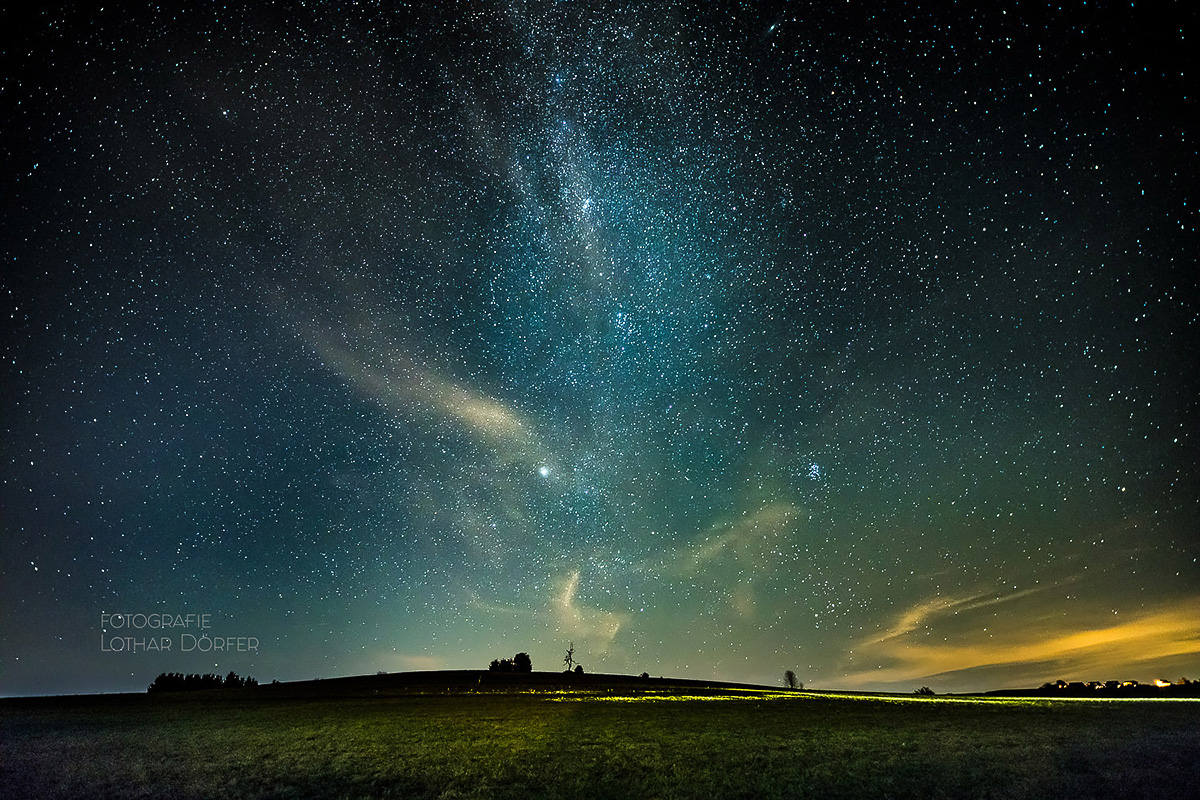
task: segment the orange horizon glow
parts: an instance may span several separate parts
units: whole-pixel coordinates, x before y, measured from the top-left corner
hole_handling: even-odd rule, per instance
[[[951,633],[973,619],[962,620],[964,610],[1029,597],[1026,592],[981,604],[972,599],[925,602],[903,612],[889,633],[860,645],[856,662],[872,661],[876,666],[847,674],[843,680],[850,687],[920,681],[977,670],[1027,667],[1030,672],[1053,670],[1042,679],[1087,675],[1124,679],[1132,671],[1161,671],[1154,665],[1176,657],[1200,654],[1200,597],[1193,597],[1174,607],[1151,610],[1119,623],[1104,626],[1087,619],[1084,629],[1070,630],[1067,621],[1035,631],[1025,615],[1015,614],[1005,623],[989,618],[992,628],[980,627],[977,635],[944,636],[941,643],[928,643],[939,632]]]

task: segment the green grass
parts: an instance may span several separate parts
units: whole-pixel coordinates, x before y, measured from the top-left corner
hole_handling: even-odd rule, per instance
[[[713,798],[888,798],[1200,798],[1200,703],[1185,701],[940,700],[743,691],[700,692],[656,686],[653,690],[536,691],[439,694],[411,693],[288,696],[263,690],[241,694],[12,699],[0,702],[0,796],[25,798],[94,797],[139,798],[277,797],[302,798],[471,798],[478,797]]]

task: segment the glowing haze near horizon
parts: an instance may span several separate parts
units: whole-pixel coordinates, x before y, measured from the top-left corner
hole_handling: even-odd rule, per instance
[[[812,688],[978,690],[1062,680],[1200,677],[1197,457],[1196,12],[1187,4],[1068,4],[1053,10],[1006,2],[973,11],[891,3],[516,3],[202,8],[6,11],[0,149],[4,173],[0,693],[139,691],[160,671],[249,673],[264,681],[418,669],[483,668],[491,659],[529,651],[536,669],[559,669],[569,641],[586,670],[778,683],[787,668]],[[210,613],[212,634],[257,636],[259,653],[101,653],[102,613]]]

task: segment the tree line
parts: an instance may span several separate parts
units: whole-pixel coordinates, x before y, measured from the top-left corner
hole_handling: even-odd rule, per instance
[[[212,689],[253,687],[258,685],[258,680],[250,676],[242,677],[232,671],[222,678],[219,674],[208,673],[204,674],[160,673],[148,687],[149,693],[162,692],[208,690]]]
[[[527,653],[521,652],[515,655],[512,659],[506,659],[493,660],[489,666],[489,671],[500,672],[532,672],[532,662],[530,657]]]

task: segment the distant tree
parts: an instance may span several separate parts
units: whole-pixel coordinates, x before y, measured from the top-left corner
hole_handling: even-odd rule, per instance
[[[493,660],[489,666],[489,671],[504,672],[514,672],[514,664],[512,660],[508,659],[501,659],[499,660]]]
[[[564,657],[565,671],[570,672],[575,663],[573,653],[574,655],[574,650],[573,641],[569,643],[569,647]]]
[[[206,674],[160,673],[148,687],[148,692],[177,691],[189,691],[222,688],[234,688],[253,687],[258,685],[257,680],[252,677],[243,678],[231,671],[224,679],[219,675],[210,673]]]
[[[784,684],[788,689],[795,690],[803,688],[801,684],[798,682],[796,674],[793,670],[789,669],[784,672]]]
[[[514,672],[532,672],[532,664],[530,656],[526,652],[522,652],[515,655],[513,660]]]
[[[584,670],[582,665],[576,665],[573,671],[575,675],[584,675]]]
[[[936,693],[927,686],[923,686],[918,689],[914,691],[914,694],[920,696],[932,696]]]
[[[650,675],[646,672],[642,672],[644,673],[641,673],[640,678],[645,679],[649,679]]]
[[[155,679],[148,687],[148,692],[175,691],[181,691],[184,687],[184,676],[180,673],[164,673],[159,674]]]

